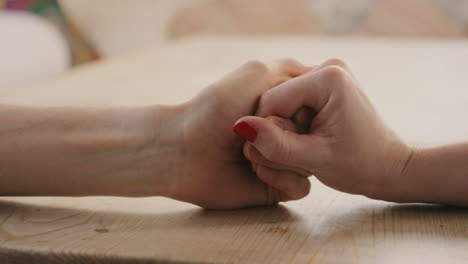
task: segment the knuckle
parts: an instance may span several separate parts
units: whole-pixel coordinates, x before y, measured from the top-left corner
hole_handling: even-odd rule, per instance
[[[248,69],[249,69],[256,72],[263,73],[269,73],[270,71],[270,70],[269,66],[265,63],[259,60],[248,60],[250,61],[246,62],[244,66]]]
[[[282,58],[278,60],[277,59],[277,63],[284,65],[291,66],[295,66],[299,67],[304,65],[297,60],[292,58]]]
[[[321,73],[321,80],[325,85],[333,87],[333,89],[340,89],[346,86],[346,84],[348,81],[348,76],[346,72],[343,68],[336,66],[328,66],[322,70]]]
[[[331,58],[327,60],[324,64],[326,65],[330,65],[330,66],[334,65],[340,67],[344,69],[348,69],[348,67],[346,63],[342,60],[337,58]]]
[[[346,76],[346,73],[344,69],[338,66],[334,65],[328,65],[330,66],[326,66],[322,71],[322,78],[326,79],[327,80],[332,80],[341,79]]]

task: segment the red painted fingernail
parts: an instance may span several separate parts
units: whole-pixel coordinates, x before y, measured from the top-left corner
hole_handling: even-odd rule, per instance
[[[243,121],[238,123],[233,127],[233,131],[240,136],[245,139],[251,142],[254,142],[257,136],[257,131],[252,127],[248,124],[245,122]]]

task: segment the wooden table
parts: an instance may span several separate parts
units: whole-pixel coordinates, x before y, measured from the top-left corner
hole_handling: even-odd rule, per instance
[[[207,211],[191,205],[162,198],[141,198],[137,199],[108,197],[66,198],[7,197],[0,199],[0,262],[23,263],[87,263],[115,262],[150,263],[154,261],[238,263],[468,263],[468,210],[420,204],[403,205],[371,200],[334,191],[313,180],[312,194],[300,201],[290,202],[277,207],[226,211]],[[468,108],[468,42],[459,40],[446,41],[339,39],[320,39],[296,37],[270,38],[216,38],[204,37],[171,44],[162,48],[77,69],[69,74],[29,87],[0,93],[0,102],[48,105],[126,105],[181,102],[189,98],[200,89],[248,59],[255,58],[266,60],[291,56],[310,64],[316,64],[329,57],[339,57],[348,61],[363,86],[386,121],[407,140],[421,144],[436,144],[468,139],[468,123],[466,119]]]

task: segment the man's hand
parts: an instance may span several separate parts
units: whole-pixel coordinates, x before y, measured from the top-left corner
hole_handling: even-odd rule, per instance
[[[244,116],[254,114],[260,97],[264,92],[286,80],[302,75],[310,69],[295,61],[287,59],[278,61],[269,65],[256,61],[249,62],[204,90],[195,98],[186,104],[179,107],[181,114],[179,120],[182,125],[176,132],[181,134],[180,144],[181,148],[180,153],[182,157],[180,161],[183,171],[170,179],[170,188],[168,196],[175,199],[190,202],[207,208],[222,209],[264,205],[269,205],[282,201],[300,198],[308,194],[310,186],[308,179],[303,177],[292,178],[287,183],[291,191],[283,192],[270,187],[257,178],[252,171],[249,163],[242,155],[243,140],[232,131],[232,127],[236,120]],[[289,196],[293,191],[295,196]]]

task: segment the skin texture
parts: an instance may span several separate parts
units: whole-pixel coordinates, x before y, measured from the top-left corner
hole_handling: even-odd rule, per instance
[[[257,136],[254,142],[245,142],[244,153],[253,164],[260,179],[279,190],[294,192],[298,188],[289,188],[298,177],[314,175],[323,183],[337,190],[354,194],[361,194],[373,198],[396,202],[417,202],[436,203],[460,206],[468,206],[468,196],[465,191],[468,186],[468,143],[463,143],[423,149],[414,148],[406,144],[389,128],[383,123],[346,64],[338,59],[330,59],[307,74],[286,82],[266,92],[261,98],[256,115],[244,117],[237,121],[246,123],[256,130]],[[286,103],[283,98],[289,98]]]
[[[311,70],[296,61],[286,59],[267,64],[252,60],[205,89],[193,99],[181,105],[169,106],[155,105],[142,107],[84,108],[62,107],[34,107],[7,105],[0,105],[0,187],[0,195],[86,196],[91,195],[104,195],[137,197],[146,196],[164,196],[214,209],[227,209],[271,204],[300,197],[291,197],[283,192],[268,186],[254,175],[248,162],[242,155],[243,140],[232,131],[233,123],[242,116],[254,114],[261,94],[284,81],[300,75]],[[299,192],[304,196],[309,192],[309,180],[300,176]]]

